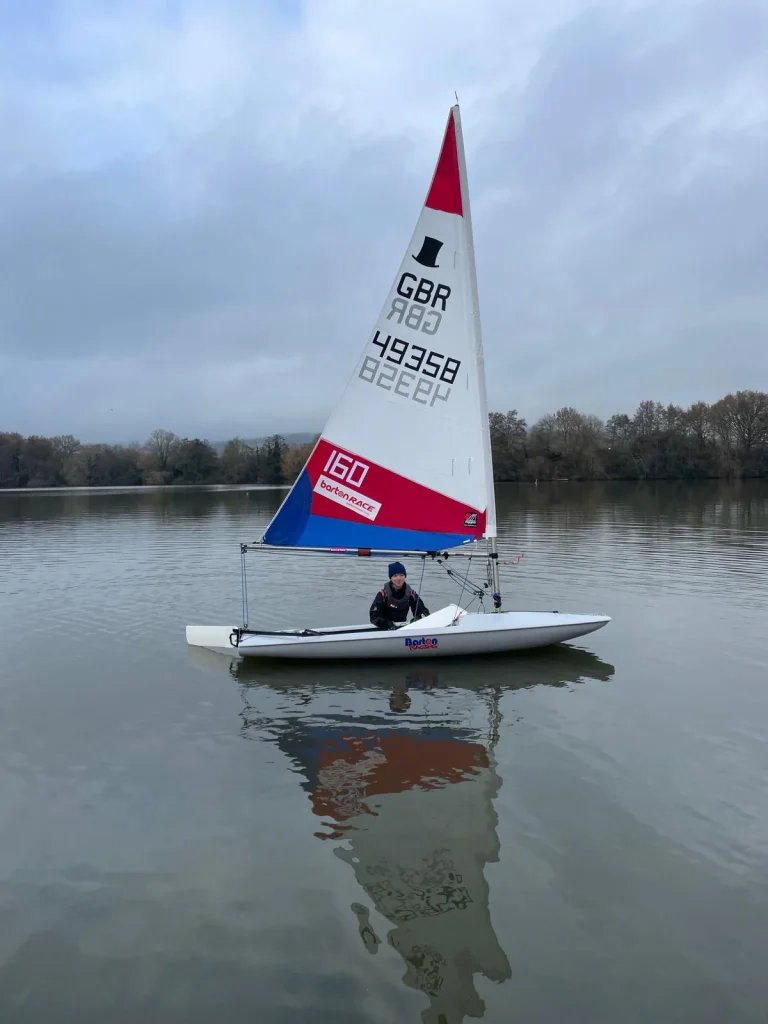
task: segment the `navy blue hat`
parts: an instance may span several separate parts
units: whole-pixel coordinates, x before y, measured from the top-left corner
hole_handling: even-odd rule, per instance
[[[388,569],[388,574],[390,578],[397,573],[401,573],[407,576],[405,566],[401,562],[397,561],[389,564]]]

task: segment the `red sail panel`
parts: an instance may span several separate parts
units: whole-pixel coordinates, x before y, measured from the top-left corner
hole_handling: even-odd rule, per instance
[[[332,444],[323,438],[319,442],[306,467],[312,487],[311,515],[356,523],[367,523],[378,526],[466,535],[469,540],[483,537],[486,520],[485,510],[475,509],[366,460],[361,459],[355,454]]]
[[[449,117],[440,154],[425,205],[428,208],[456,215],[463,216],[463,211],[454,114],[451,110]]]

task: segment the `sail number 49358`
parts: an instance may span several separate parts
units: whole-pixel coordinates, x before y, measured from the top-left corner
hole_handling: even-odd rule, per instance
[[[385,340],[381,339],[380,332],[376,331],[372,344],[381,350],[381,358],[366,356],[359,372],[359,378],[422,404],[433,406],[436,400],[447,401],[459,370],[461,361],[412,343],[387,335]]]

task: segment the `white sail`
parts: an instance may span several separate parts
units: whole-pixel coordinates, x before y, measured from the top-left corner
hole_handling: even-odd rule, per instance
[[[265,533],[264,543],[290,546],[430,550],[459,545],[497,534],[485,379],[468,190],[458,106],[451,110],[441,150],[426,201],[392,286],[347,385],[302,473]]]

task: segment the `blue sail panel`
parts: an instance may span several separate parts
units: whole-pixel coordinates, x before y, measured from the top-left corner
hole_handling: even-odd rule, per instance
[[[271,523],[263,538],[264,544],[287,547],[354,548],[390,550],[434,551],[470,543],[474,538],[465,534],[403,529],[333,518],[312,513],[312,487],[308,472],[304,470]]]

